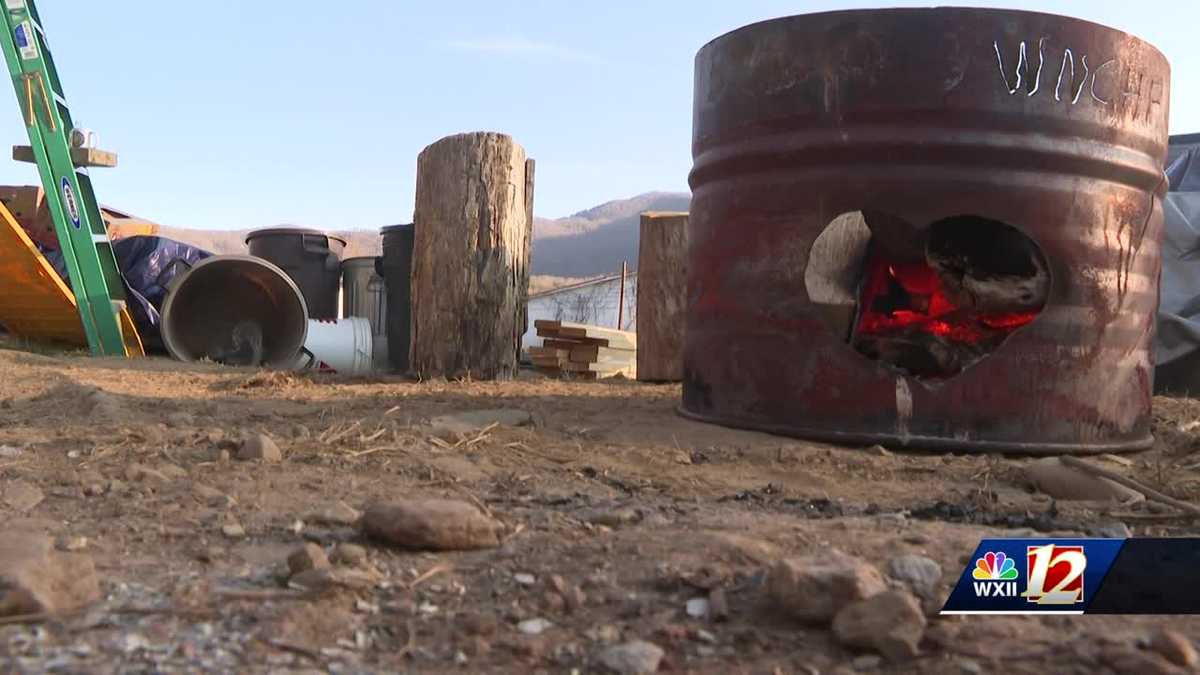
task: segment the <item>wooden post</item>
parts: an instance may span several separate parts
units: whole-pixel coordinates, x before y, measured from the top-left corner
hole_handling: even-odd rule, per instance
[[[616,327],[617,330],[624,330],[623,323],[623,317],[625,297],[625,288],[627,276],[627,261],[622,261],[620,280],[619,298],[618,315],[618,319]]]
[[[527,162],[525,150],[508,135],[486,132],[449,136],[425,148],[418,157],[412,274],[412,330],[411,369],[421,378],[509,379],[517,373],[520,338],[524,329],[523,311],[528,289],[532,226],[532,163]]]
[[[683,349],[687,292],[687,232],[688,214],[677,212],[649,212],[641,215],[637,291],[637,377],[641,381],[674,382],[683,379]]]

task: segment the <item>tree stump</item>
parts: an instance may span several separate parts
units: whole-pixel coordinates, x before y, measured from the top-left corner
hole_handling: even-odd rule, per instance
[[[532,226],[532,162],[527,162],[524,149],[505,134],[481,132],[446,137],[422,150],[418,158],[412,272],[411,370],[420,377],[509,379],[517,372],[529,278]]]
[[[688,213],[650,212],[641,215],[637,289],[637,378],[642,381],[659,382],[673,382],[683,380],[683,349],[686,313],[687,287],[687,235]]]

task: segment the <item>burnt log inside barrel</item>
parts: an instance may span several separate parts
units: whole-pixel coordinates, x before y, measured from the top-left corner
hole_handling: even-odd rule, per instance
[[[1088,453],[1144,448],[1151,443],[1152,334],[1157,307],[1170,67],[1157,49],[1123,32],[1077,19],[1020,11],[938,8],[831,12],[766,21],[731,32],[704,46],[696,58],[688,305],[681,413],[700,420],[820,440],[1039,453]],[[919,241],[932,224],[996,222],[1015,228],[1036,244],[1046,269],[1033,271],[1015,297],[1004,296],[1012,286],[988,287],[996,273],[967,275],[955,261],[932,250],[930,265],[961,281],[958,293],[990,308],[1040,301],[1039,314],[986,354],[949,378],[922,379],[854,350],[807,293],[804,276],[813,243],[832,220],[861,210],[873,229],[887,228],[889,218],[915,227],[890,239]],[[920,249],[911,245],[903,255],[917,259]]]

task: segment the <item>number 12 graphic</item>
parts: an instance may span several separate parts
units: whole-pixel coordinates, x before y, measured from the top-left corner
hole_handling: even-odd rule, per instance
[[[1086,557],[1083,546],[1067,546],[1049,544],[1027,547],[1027,588],[1024,594],[1028,601],[1040,604],[1061,605],[1082,603],[1084,599],[1083,574],[1086,568]]]

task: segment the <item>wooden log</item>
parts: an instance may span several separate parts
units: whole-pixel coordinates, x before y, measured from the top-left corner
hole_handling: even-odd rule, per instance
[[[808,298],[825,322],[841,340],[848,341],[857,309],[859,286],[862,280],[864,265],[872,238],[872,233],[861,211],[844,213],[832,221],[813,243],[806,264],[804,277]]]
[[[688,213],[650,212],[641,215],[637,288],[637,376],[639,380],[655,382],[675,382],[683,379],[683,349],[687,292],[687,235]]]
[[[530,247],[532,217],[528,214],[532,177],[526,175],[532,168],[522,147],[507,135],[483,132],[446,137],[424,149],[418,157],[412,274],[412,370],[421,377],[508,379],[515,376],[525,318],[525,302],[528,292]]]

